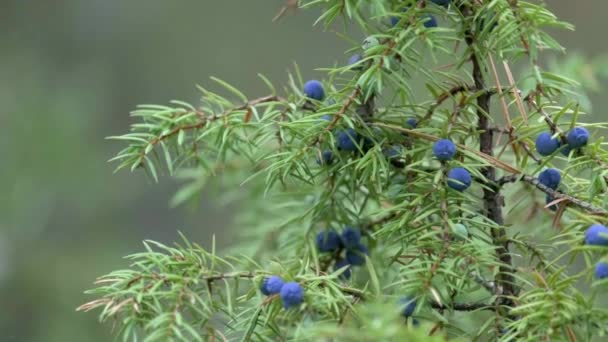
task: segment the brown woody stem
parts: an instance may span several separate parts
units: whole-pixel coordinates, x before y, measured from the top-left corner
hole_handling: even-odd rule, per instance
[[[499,270],[495,277],[495,283],[496,305],[513,306],[512,296],[517,295],[517,286],[513,275],[514,271],[505,228],[502,210],[502,197],[498,188],[484,187],[483,192],[484,212],[487,218],[495,223],[496,227],[491,230],[492,241],[496,248],[496,253],[500,263]],[[490,124],[491,117],[490,110],[490,103],[491,95],[484,91],[477,99],[477,111],[480,148],[480,152],[489,156],[493,156],[494,132]],[[474,34],[470,27],[466,27],[465,40],[470,50],[470,57],[472,65],[472,76],[476,89],[486,89],[486,84]],[[480,171],[489,182],[496,182],[496,168],[490,164]],[[463,14],[468,15],[473,15],[471,8],[463,6]]]

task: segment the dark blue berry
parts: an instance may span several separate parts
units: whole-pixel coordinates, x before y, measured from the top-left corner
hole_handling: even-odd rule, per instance
[[[368,151],[372,148],[373,148],[375,144],[374,140],[368,137],[363,137],[362,150],[364,153]]]
[[[346,259],[339,259],[335,262],[334,267],[334,271],[336,271],[344,267],[348,266],[344,271],[344,272],[340,274],[340,277],[344,279],[350,279],[351,275],[351,269],[350,265]]]
[[[290,282],[284,284],[280,291],[280,295],[283,305],[284,309],[290,309],[290,308],[299,306],[303,302],[304,296],[304,292],[301,286],[296,282]]]
[[[392,27],[396,26],[399,22],[401,19],[401,17],[394,16],[390,18],[390,23]],[[409,6],[406,6],[399,11],[403,13],[406,12],[408,10]]]
[[[384,150],[384,154],[392,165],[398,168],[402,168],[405,167],[405,163],[401,155],[401,146],[397,145],[394,145]]]
[[[604,225],[598,224],[593,224],[585,233],[585,244],[590,245],[608,246],[608,229]]]
[[[431,28],[439,26],[436,19],[433,15],[429,14],[424,14],[421,19],[424,21],[423,25],[427,28]],[[401,18],[401,17],[394,16],[390,18],[390,22],[391,26],[395,26],[400,22]],[[401,12],[406,12],[408,8],[407,6],[406,8],[402,9]]]
[[[589,132],[583,127],[575,127],[568,133],[567,137],[567,141],[570,147],[574,149],[580,148],[584,146],[588,143],[589,136]]]
[[[351,128],[346,128],[348,129],[338,132],[337,139],[337,145],[338,149],[345,151],[355,151],[358,149],[359,137],[356,131]]]
[[[400,22],[401,18],[401,17],[394,16],[390,18],[390,23],[392,27],[394,27]],[[406,8],[402,10],[400,11],[403,12],[404,12],[408,9]]]
[[[451,0],[431,0],[432,3],[442,6],[446,8],[448,8],[449,4],[450,4]]]
[[[574,149],[569,145],[567,144],[562,146],[561,151],[562,154],[567,157],[571,154],[569,153]]]
[[[320,120],[329,121],[331,122],[333,118],[332,117],[331,115],[327,114],[328,115],[324,115],[320,118],[322,119]]]
[[[423,16],[424,24],[425,27],[428,28],[433,28],[438,26],[438,24],[435,17],[433,15],[427,14]]]
[[[595,277],[598,279],[603,279],[608,278],[608,263],[604,262],[598,262],[595,268]]]
[[[330,150],[324,150],[321,154],[321,158],[318,157],[320,156],[317,156],[316,161],[318,165],[324,166],[328,166],[332,164],[333,162],[333,152]]]
[[[551,195],[547,194],[546,195],[546,203],[547,205],[555,200]],[[550,206],[549,205],[548,209],[554,212],[557,211],[558,207],[558,205],[556,204],[554,204]]]
[[[368,250],[366,246],[362,244],[360,244],[354,248],[347,250],[346,255],[346,261],[350,264],[354,266],[359,266],[364,265],[366,260],[365,255],[369,254],[368,253]]]
[[[350,249],[355,248],[360,244],[361,238],[361,232],[356,228],[350,227],[346,227],[342,233],[341,236],[342,244],[345,248]]]
[[[278,294],[281,290],[284,284],[284,282],[280,277],[276,276],[265,277],[264,279],[261,286],[261,292],[265,295],[271,295]]]
[[[324,89],[322,83],[316,80],[311,80],[307,82],[306,82],[304,86],[304,92],[307,97],[315,100],[322,101],[325,96],[325,94]]]
[[[469,172],[463,168],[457,167],[450,170],[448,174],[448,186],[458,191],[463,191],[470,187],[472,182],[472,178]]]
[[[390,147],[385,149],[384,152],[387,158],[389,159],[393,158],[397,158],[401,154],[400,147],[396,145],[394,145]]]
[[[399,17],[391,17],[390,19],[390,23],[393,27],[397,25],[399,23],[400,19]]]
[[[341,239],[338,233],[333,230],[323,231],[318,233],[316,237],[316,245],[320,252],[332,252],[338,250],[341,246]]]
[[[415,299],[408,297],[402,297],[399,302],[400,303],[401,311],[401,315],[406,318],[412,316],[416,308],[417,303]]]
[[[539,154],[543,156],[548,156],[555,152],[560,146],[560,142],[557,138],[553,138],[549,132],[543,132],[537,137],[536,142],[536,149]]]
[[[349,58],[348,63],[349,66],[357,63],[361,61],[363,57],[361,54],[357,53],[355,54],[354,54]]]
[[[416,128],[418,123],[416,119],[414,118],[408,118],[406,121],[406,127],[411,128]]]
[[[539,182],[540,183],[551,189],[556,190],[558,187],[561,181],[561,176],[558,170],[551,168],[545,170],[540,173],[538,178]]]
[[[433,147],[433,153],[438,160],[444,161],[451,160],[456,153],[456,147],[454,143],[450,140],[446,139],[443,139],[436,142]]]

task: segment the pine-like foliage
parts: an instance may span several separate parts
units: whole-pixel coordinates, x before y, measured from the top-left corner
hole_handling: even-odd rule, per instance
[[[186,182],[172,200],[174,205],[197,197],[209,179],[223,188],[217,200],[242,203],[234,218],[243,242],[219,254],[214,245],[206,249],[186,239],[172,248],[152,241],[145,242],[145,251],[128,257],[129,267],[98,279],[91,294],[97,297],[79,310],[101,309],[100,321],[113,322],[116,331],[126,341],[246,340],[443,341],[445,338],[465,340],[586,341],[606,335],[608,311],[594,303],[607,282],[594,269],[608,253],[600,231],[595,244],[584,243],[585,232],[592,225],[606,223],[608,154],[599,131],[603,124],[583,124],[584,113],[576,101],[577,81],[543,69],[540,53],[550,54],[564,50],[545,30],[573,28],[560,21],[540,2],[519,0],[301,0],[296,4],[301,9],[322,10],[317,22],[329,29],[356,24],[368,38],[341,57],[345,62],[327,69],[322,85],[306,84],[297,66],[280,92],[263,76],[259,76],[268,88],[268,96],[250,98],[222,80],[213,79],[218,92],[201,87],[202,99],[197,105],[174,101],[169,106],[143,105],[132,113],[136,120],[128,134],[111,138],[127,142],[115,158],[119,169],[142,170],[157,180],[165,172]],[[266,278],[275,274],[286,283],[296,282],[303,291],[302,303],[293,284],[289,296],[267,290]],[[591,132],[586,144],[574,136],[576,126]],[[554,174],[539,176],[547,168],[557,168],[561,181]],[[544,131],[550,135],[536,145],[536,139]]]

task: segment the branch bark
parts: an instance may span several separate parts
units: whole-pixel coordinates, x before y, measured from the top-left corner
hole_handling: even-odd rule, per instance
[[[518,181],[522,181],[534,186],[543,192],[555,199],[564,199],[586,211],[588,213],[592,215],[604,216],[608,216],[608,212],[601,208],[597,207],[590,203],[579,199],[559,191],[554,190],[540,183],[537,178],[527,175],[508,175],[510,176],[505,176],[497,180],[497,184],[500,186]]]
[[[435,302],[431,302],[431,307],[441,311],[445,310],[466,311],[489,310],[493,310],[494,308],[493,304],[481,303],[453,303],[450,305],[445,305]]]
[[[510,307],[514,305],[511,297],[518,292],[513,274],[514,270],[508,244],[502,211],[502,197],[499,190],[487,186],[483,190],[484,214],[498,226],[490,231],[493,243],[496,247],[496,253],[500,263],[499,270],[495,277],[495,282],[496,305],[503,304]],[[493,156],[494,133],[490,124],[490,94],[486,92],[477,97],[477,107],[478,125],[480,145],[480,152],[489,156]],[[476,44],[474,34],[468,26],[465,33],[465,41],[470,50],[472,67],[472,76],[476,89],[486,89],[486,84],[482,67]],[[487,166],[480,170],[484,177],[491,182],[496,182],[496,168],[492,166]],[[465,7],[462,12],[472,16],[471,9]]]

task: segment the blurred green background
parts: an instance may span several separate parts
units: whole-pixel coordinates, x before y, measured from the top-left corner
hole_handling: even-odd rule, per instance
[[[256,75],[259,71],[278,83],[286,79],[286,72],[295,59],[308,76],[321,76],[312,69],[345,61],[343,50],[351,46],[333,33],[311,27],[317,11],[292,13],[276,23],[270,22],[285,1],[185,0],[56,0],[52,1],[0,0],[0,305],[0,328],[2,341],[111,341],[110,327],[97,324],[95,313],[77,314],[74,309],[89,298],[82,293],[97,276],[126,265],[120,257],[141,249],[141,239],[154,239],[169,243],[178,239],[177,229],[202,245],[209,245],[212,234],[230,225],[231,215],[228,209],[214,207],[214,199],[206,196],[196,208],[169,209],[168,201],[177,184],[166,178],[159,184],[153,184],[141,174],[113,173],[113,165],[106,162],[122,146],[103,137],[126,132],[131,121],[127,113],[138,103],[165,103],[172,98],[194,102],[199,98],[194,85],[206,83],[209,76],[221,77],[253,96],[265,95],[265,88]],[[589,57],[601,55],[607,50],[604,45],[608,2],[596,0],[568,1],[550,0],[549,4],[560,17],[577,25],[577,32],[558,32],[557,36],[568,49]],[[590,94],[596,114],[608,100],[598,92]],[[220,245],[231,237],[225,234],[218,236]]]

